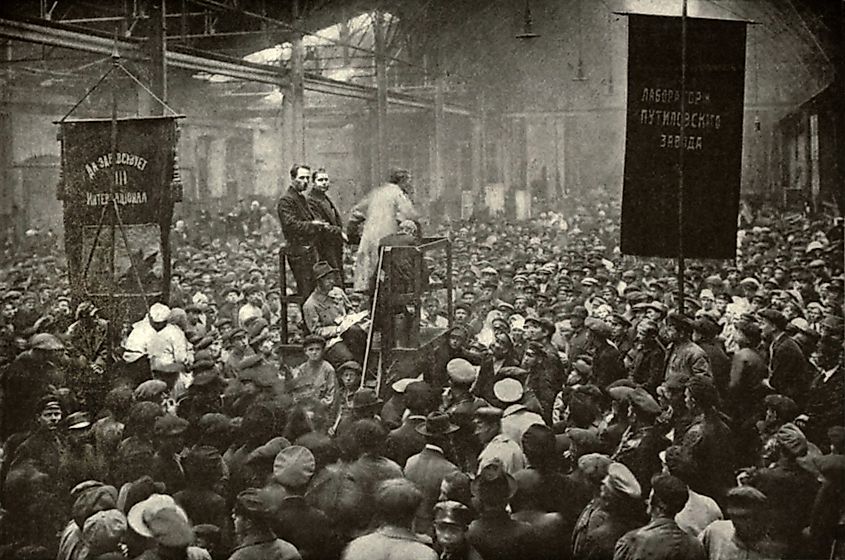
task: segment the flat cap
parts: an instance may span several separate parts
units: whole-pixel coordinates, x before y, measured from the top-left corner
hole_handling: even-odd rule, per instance
[[[641,498],[641,487],[633,474],[623,463],[613,462],[608,466],[607,475],[602,483],[613,491],[631,498],[637,499]]]
[[[174,436],[183,434],[187,429],[189,425],[188,421],[172,414],[165,414],[156,419],[154,429],[156,435],[161,436]]]
[[[478,374],[479,368],[462,358],[456,358],[448,361],[446,368],[448,377],[453,383],[465,385],[471,385],[476,379]]]
[[[499,401],[506,404],[511,404],[519,402],[522,398],[524,394],[524,389],[521,382],[516,379],[510,377],[506,377],[496,382],[493,388],[494,394]]]
[[[492,421],[501,420],[503,414],[503,410],[497,407],[487,406],[478,408],[474,413],[474,418],[484,421]]]
[[[662,409],[655,399],[642,387],[637,387],[629,394],[628,399],[631,405],[638,410],[649,415],[656,416],[660,414]]]
[[[314,474],[316,467],[316,461],[314,456],[308,448],[298,445],[294,445],[286,448],[281,451],[276,455],[273,466],[273,477],[276,482],[284,486],[291,488],[299,488],[305,486],[311,479]]]
[[[779,310],[768,308],[760,311],[758,314],[761,318],[768,321],[780,330],[785,330],[789,321]]]

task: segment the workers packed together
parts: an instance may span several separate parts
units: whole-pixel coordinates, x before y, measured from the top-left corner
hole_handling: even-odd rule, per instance
[[[303,306],[282,304],[278,271],[279,221],[258,204],[230,215],[222,232],[215,220],[181,220],[173,232],[174,260],[168,304],[152,302],[146,315],[127,325],[110,325],[91,301],[71,306],[63,259],[49,243],[9,256],[0,274],[0,362],[2,369],[2,509],[0,558],[77,560],[110,559],[553,559],[711,559],[845,558],[845,434],[843,346],[843,235],[841,222],[761,211],[739,232],[740,254],[735,262],[687,261],[682,312],[673,262],[620,256],[618,248],[618,206],[600,202],[522,222],[478,219],[422,226],[409,203],[408,174],[398,174],[354,213],[350,228],[321,217],[302,194],[329,174],[296,165],[279,214],[292,269],[286,291],[306,286]],[[361,367],[379,243],[388,235],[413,239],[421,229],[452,238],[454,260],[453,319],[440,292],[423,299],[422,328],[446,330],[438,346],[411,370],[392,372],[378,392]],[[383,232],[366,230],[385,206],[372,201],[381,197],[396,209]],[[282,339],[282,318],[289,320],[289,341],[303,344],[295,357]],[[430,278],[446,278],[446,262],[427,262]]]

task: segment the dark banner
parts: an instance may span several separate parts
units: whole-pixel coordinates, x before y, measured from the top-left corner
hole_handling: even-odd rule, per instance
[[[162,292],[169,276],[169,230],[173,207],[173,184],[176,164],[177,122],[175,117],[142,117],[117,120],[116,133],[110,118],[61,122],[62,160],[62,180],[58,194],[64,203],[65,242],[70,280],[77,294],[123,296],[143,293],[152,294]]]
[[[112,201],[116,199],[123,224],[159,223],[159,211],[168,200],[175,159],[176,119],[168,117],[118,119],[114,154],[112,144],[112,120],[106,119],[62,122],[62,164],[63,182],[61,196],[65,203],[66,211],[71,211],[82,224],[98,225],[103,206],[112,206]]]
[[[741,176],[746,30],[745,22],[687,18],[687,62],[684,112],[681,114],[681,17],[631,15],[629,19],[628,89],[626,144],[621,231],[621,249],[624,254],[665,257],[678,257],[678,195],[680,184],[680,151],[684,150],[683,233],[684,257],[734,259],[736,252],[736,229]],[[683,121],[685,131],[683,140],[679,132]]]

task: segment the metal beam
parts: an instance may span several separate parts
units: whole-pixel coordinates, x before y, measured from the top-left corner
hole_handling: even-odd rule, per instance
[[[113,38],[97,35],[90,32],[80,32],[49,22],[33,23],[0,18],[0,37],[15,40],[93,53],[106,56],[111,54],[115,43]],[[166,52],[166,63],[172,67],[223,75],[244,80],[287,86],[287,81],[281,78],[277,68],[243,61],[231,61],[172,50]],[[143,61],[148,59],[144,51],[144,42],[127,39],[118,39],[117,47],[122,57],[133,60]]]
[[[5,18],[0,18],[0,38],[45,45],[107,56],[111,54],[115,43],[114,38],[88,31],[83,32],[52,22],[43,21],[36,23]],[[291,82],[279,72],[278,67],[222,57],[213,57],[206,53],[198,54],[170,48],[166,54],[167,64],[175,68],[219,74],[238,79],[287,87]],[[375,100],[375,87],[329,79],[322,76],[305,73],[305,91],[368,100]],[[390,91],[387,96],[388,104],[417,109],[434,110],[433,100]],[[124,38],[117,41],[117,47],[124,58],[140,61],[149,60],[144,51],[144,41]],[[469,117],[473,113],[464,107],[448,104],[444,108],[444,113]]]

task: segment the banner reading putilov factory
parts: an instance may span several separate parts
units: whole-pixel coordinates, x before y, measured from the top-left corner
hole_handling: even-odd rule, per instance
[[[59,188],[59,197],[64,203],[65,242],[71,285],[93,294],[154,292],[160,290],[163,276],[169,271],[167,239],[173,206],[172,183],[176,161],[177,124],[174,117],[142,117],[117,120],[114,147],[112,138],[113,124],[110,119],[91,119],[61,122],[62,160],[62,182]]]
[[[734,259],[736,251],[736,230],[741,175],[746,29],[745,22],[687,18],[685,104],[681,114],[682,25],[680,17],[632,15],[629,19],[628,87],[626,145],[622,213],[621,249],[624,254],[647,256],[674,257],[678,255],[678,206],[680,150],[684,150],[683,239],[685,257]],[[679,131],[684,122],[684,139]]]

